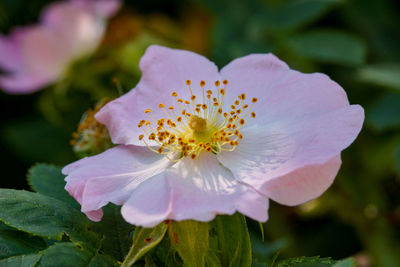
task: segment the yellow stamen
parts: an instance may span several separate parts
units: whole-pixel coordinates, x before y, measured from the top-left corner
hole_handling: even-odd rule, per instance
[[[223,151],[233,151],[235,148],[244,137],[238,130],[249,121],[249,118],[255,118],[255,114],[252,110],[253,106],[257,102],[257,98],[252,98],[250,107],[245,102],[246,97],[244,93],[239,94],[232,105],[224,106],[225,96],[227,92],[228,80],[222,80],[223,88],[220,87],[221,81],[214,81],[216,93],[211,90],[205,90],[206,81],[200,80],[200,88],[192,88],[191,85],[191,80],[185,80],[189,93],[186,100],[183,93],[182,98],[178,98],[178,93],[174,91],[170,95],[175,98],[176,105],[167,107],[162,103],[158,104],[158,108],[162,109],[165,117],[155,118],[150,109],[145,109],[144,113],[149,115],[151,120],[142,120],[138,123],[138,127],[142,129],[145,134],[139,135],[139,140],[143,142],[152,151],[165,155],[169,160],[172,152],[194,159],[203,151],[217,154]],[[145,140],[149,139],[159,145],[158,149],[149,146]],[[202,96],[198,100],[195,94],[197,89],[201,90]],[[228,109],[224,113],[224,108]],[[175,161],[180,159],[170,159]]]

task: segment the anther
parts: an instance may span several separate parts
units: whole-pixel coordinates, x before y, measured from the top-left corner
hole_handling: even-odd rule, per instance
[[[252,98],[252,102],[255,103],[259,100],[256,98]]]
[[[178,96],[177,92],[173,92],[171,95],[171,96],[176,97]]]
[[[164,104],[160,103],[158,106],[158,108],[164,108],[166,106]]]
[[[214,85],[215,83],[215,86],[219,87],[218,86],[220,85],[220,81],[215,81]]]
[[[150,113],[152,111],[149,109],[147,109],[143,112],[146,113]]]
[[[251,117],[254,118],[256,117],[256,113],[255,112],[251,112]]]
[[[225,85],[229,84],[228,83],[228,80],[224,80],[221,82]]]
[[[191,80],[186,80],[186,85],[190,86],[189,85],[191,84]]]
[[[205,81],[203,80],[200,81],[200,85],[201,87],[205,86]]]

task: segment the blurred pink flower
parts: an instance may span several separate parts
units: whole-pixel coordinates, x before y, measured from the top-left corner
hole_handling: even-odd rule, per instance
[[[0,76],[0,87],[9,93],[16,94],[30,93],[38,90],[45,86],[50,84],[61,78],[72,62],[94,51],[100,42],[105,30],[106,19],[114,14],[118,9],[120,4],[119,0],[69,0],[71,1],[57,2],[47,7],[42,14],[40,24],[17,28],[7,37],[0,35],[0,67],[7,73]]]
[[[287,65],[272,54],[254,54],[236,59],[219,71],[215,65],[204,57],[191,52],[151,45],[139,63],[143,74],[136,88],[125,95],[109,103],[97,113],[96,119],[107,126],[113,142],[120,145],[95,156],[82,159],[65,167],[62,172],[66,175],[66,190],[82,205],[82,211],[96,222],[102,218],[102,207],[110,202],[123,206],[121,212],[127,222],[137,225],[151,227],[167,219],[178,220],[192,219],[200,221],[211,221],[218,214],[232,214],[237,211],[262,223],[268,219],[268,199],[287,205],[298,205],[320,196],[332,183],[341,165],[340,152],[353,142],[362,126],[365,115],[360,105],[349,105],[345,91],[327,76],[321,73],[305,74],[290,69]]]

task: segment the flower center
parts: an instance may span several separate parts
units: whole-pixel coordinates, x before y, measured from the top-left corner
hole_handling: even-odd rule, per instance
[[[206,130],[207,128],[207,120],[196,115],[194,115],[190,117],[189,122],[188,124],[191,129],[195,132],[202,132]]]
[[[239,130],[252,118],[256,118],[256,114],[251,111],[257,99],[252,97],[250,106],[245,103],[246,97],[244,93],[240,94],[234,102],[229,107],[229,111],[224,112],[225,96],[227,89],[228,81],[224,80],[221,85],[220,80],[214,83],[214,90],[206,90],[205,85],[205,80],[200,82],[202,97],[201,101],[197,101],[197,96],[193,93],[190,80],[186,80],[189,94],[188,101],[178,97],[177,92],[172,92],[171,96],[175,98],[176,106],[165,107],[161,102],[158,107],[165,115],[163,118],[155,119],[150,109],[146,109],[144,113],[149,116],[149,120],[142,120],[138,123],[138,127],[143,129],[144,134],[139,136],[139,140],[144,142],[149,149],[157,153],[163,154],[168,157],[169,152],[174,152],[181,153],[181,157],[185,157],[189,156],[194,159],[203,151],[205,151],[217,154],[223,151],[233,151],[243,137]],[[155,149],[154,143],[159,147]],[[150,145],[147,140],[152,142]]]

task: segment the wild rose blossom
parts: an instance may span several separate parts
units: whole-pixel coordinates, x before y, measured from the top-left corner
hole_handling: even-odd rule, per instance
[[[16,94],[31,93],[61,78],[72,62],[92,52],[99,44],[104,33],[106,19],[116,12],[120,4],[119,0],[69,0],[71,1],[57,2],[47,7],[42,14],[41,21],[38,25],[29,26],[15,29],[8,37],[0,35],[0,67],[7,73],[0,76],[0,87],[9,93]]]
[[[158,46],[150,46],[141,60],[142,77],[136,88],[123,96],[109,103],[96,114],[96,119],[107,126],[113,142],[120,145],[95,156],[82,159],[65,167],[62,172],[66,175],[66,190],[81,204],[83,212],[94,221],[101,220],[103,206],[110,202],[122,206],[121,213],[127,222],[151,228],[166,219],[179,220],[192,219],[200,221],[210,221],[218,214],[232,214],[237,211],[255,220],[263,222],[268,219],[268,203],[270,199],[285,205],[298,205],[320,196],[332,183],[341,165],[340,152],[353,142],[361,129],[364,118],[363,108],[358,105],[349,105],[345,91],[327,76],[319,73],[305,74],[290,69],[287,65],[272,54],[252,54],[235,60],[219,71],[215,65],[204,57],[188,51],[176,50]]]

